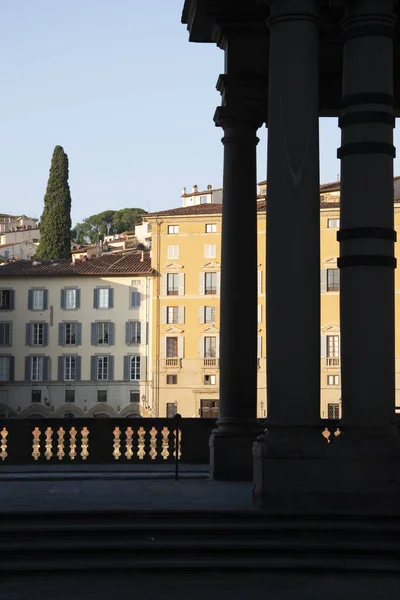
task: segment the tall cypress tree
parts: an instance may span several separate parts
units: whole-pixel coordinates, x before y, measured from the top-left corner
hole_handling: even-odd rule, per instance
[[[71,221],[71,198],[68,180],[69,172],[68,157],[61,146],[56,146],[53,153],[45,197],[44,198],[44,208],[42,216],[40,220],[40,240],[36,256],[38,258],[45,259],[68,259],[71,255],[71,243],[70,239]]]

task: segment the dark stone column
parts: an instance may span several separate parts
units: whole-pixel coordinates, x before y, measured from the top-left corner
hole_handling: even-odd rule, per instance
[[[224,160],[223,189],[222,235],[220,318],[220,417],[210,439],[210,453],[211,471],[213,479],[234,480],[252,480],[252,444],[261,430],[256,418],[257,410],[257,203],[256,180],[256,148],[258,141],[256,130],[262,123],[244,110],[221,107],[216,110],[215,123],[223,128]]]
[[[320,417],[320,204],[319,181],[319,63],[319,41],[317,3],[313,0],[271,1],[268,121],[268,144],[266,226],[267,251],[266,306],[267,332],[267,431],[254,445],[254,498],[256,506],[273,513],[294,512],[310,503],[309,493],[325,443],[318,429]]]
[[[394,2],[390,0],[354,0],[347,4],[342,30],[344,44],[343,69],[342,111],[339,123],[342,131],[342,144],[337,153],[341,161],[341,226],[338,236],[340,243],[340,257],[338,261],[341,278],[340,303],[343,432],[334,449],[338,472],[334,492],[337,506],[344,511],[362,514],[397,514],[400,497],[400,437],[395,423],[394,280],[394,249],[393,160],[395,153],[393,142],[393,66]]]

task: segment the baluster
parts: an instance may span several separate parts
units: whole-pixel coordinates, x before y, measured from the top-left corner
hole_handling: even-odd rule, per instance
[[[52,448],[52,441],[53,431],[51,427],[47,427],[45,431],[45,454],[46,460],[50,460],[53,455]]]
[[[162,443],[161,451],[161,455],[163,459],[163,460],[167,460],[169,455],[168,443],[169,443],[168,437],[169,433],[169,429],[165,426],[164,426],[161,431],[161,445]]]
[[[143,460],[145,456],[145,430],[142,425],[138,431],[137,430],[138,442],[138,448],[137,455],[139,459],[139,460]]]
[[[120,441],[121,432],[120,428],[118,426],[114,428],[113,435],[113,455],[115,460],[119,460],[121,453],[120,449],[121,447],[121,439]]]
[[[57,456],[59,460],[62,460],[65,455],[64,448],[64,441],[65,431],[62,426],[61,428],[60,426],[57,433],[58,437],[57,446]]]
[[[33,443],[32,448],[33,450],[32,455],[35,461],[40,457],[40,440],[41,432],[39,428],[37,427],[36,426],[32,432],[33,438]]]
[[[7,440],[8,432],[5,426],[2,430],[0,433],[1,438],[0,447],[1,451],[0,456],[3,462],[7,457],[8,456],[7,449]]]
[[[157,430],[153,425],[150,431],[149,430],[150,440],[150,445],[149,456],[151,460],[155,460],[157,456],[156,444],[157,442],[156,438],[157,434]]]
[[[82,460],[86,460],[88,458],[89,454],[89,431],[85,425],[82,429],[81,434],[81,453],[80,453]]]
[[[126,449],[125,456],[127,460],[131,460],[134,454],[132,449],[133,445],[133,437],[134,433],[131,427],[127,427],[125,434],[126,441],[125,444]]]
[[[74,460],[77,454],[76,451],[76,440],[77,432],[75,428],[76,427],[71,427],[70,432],[69,430],[70,438],[70,450],[69,454],[70,460]]]

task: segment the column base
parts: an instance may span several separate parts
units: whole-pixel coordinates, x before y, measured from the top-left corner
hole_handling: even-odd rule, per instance
[[[251,419],[244,421],[239,421],[226,419],[218,421],[216,429],[212,431],[209,443],[210,447],[210,474],[213,480],[230,481],[253,481],[253,465],[252,448],[255,441],[262,432],[263,428],[256,419]]]
[[[345,428],[334,443],[328,444],[321,434],[321,430],[300,429],[288,430],[277,432],[268,431],[256,441],[253,448],[254,472],[253,502],[257,508],[270,515],[328,516],[359,516],[398,515],[400,511],[400,435],[391,429],[387,432]]]

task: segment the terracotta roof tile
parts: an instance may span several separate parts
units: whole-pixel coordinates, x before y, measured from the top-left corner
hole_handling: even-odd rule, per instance
[[[35,261],[19,260],[8,264],[0,268],[0,277],[19,276],[110,276],[137,275],[151,275],[153,271],[149,252],[143,252],[143,263],[141,260],[142,253],[137,251],[129,253],[115,253],[108,255],[104,255],[85,261],[77,261],[73,264],[70,260],[56,261]]]

